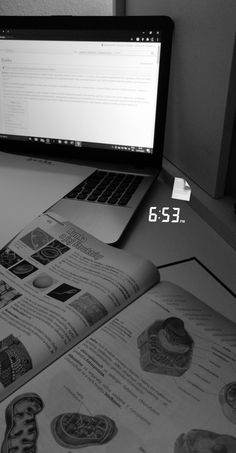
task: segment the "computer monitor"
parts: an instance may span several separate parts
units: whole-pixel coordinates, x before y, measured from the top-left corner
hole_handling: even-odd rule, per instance
[[[109,159],[122,159],[129,156],[131,160],[144,156],[162,155],[171,41],[172,21],[166,17],[80,17],[8,18],[4,17],[0,31],[0,147],[14,150],[17,146],[33,152],[89,158],[102,155]]]

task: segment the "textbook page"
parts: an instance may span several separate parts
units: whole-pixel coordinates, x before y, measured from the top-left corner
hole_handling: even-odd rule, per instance
[[[151,263],[104,244],[68,222],[59,220],[45,214],[39,217],[21,232],[13,241],[0,251],[0,399],[5,396],[7,390],[12,391],[15,386],[22,384],[22,377],[29,378],[88,334],[149,288],[159,280],[159,273]]]
[[[191,294],[172,283],[161,282],[88,337],[0,405],[0,444],[5,447],[14,446],[19,448],[23,443],[39,453],[49,452],[54,453],[70,452],[76,449],[89,453],[160,453],[210,453],[214,452],[235,453],[236,449],[235,425],[236,421],[235,405],[236,385],[236,324],[216,312]],[[20,432],[18,413],[27,418],[27,408],[31,409],[34,436],[26,429]]]

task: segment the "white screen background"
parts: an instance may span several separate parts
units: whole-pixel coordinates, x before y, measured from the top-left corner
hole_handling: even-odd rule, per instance
[[[1,40],[0,45],[0,133],[4,134],[74,140],[86,142],[145,147],[152,148],[153,144],[161,43],[105,42],[40,41],[22,40]]]

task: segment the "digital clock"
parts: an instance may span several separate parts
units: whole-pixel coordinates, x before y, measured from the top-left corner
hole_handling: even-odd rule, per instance
[[[181,219],[180,216],[180,208],[178,207],[163,207],[159,209],[157,207],[153,206],[149,208],[149,210],[148,221],[151,222],[155,223],[155,222],[159,221],[163,223],[185,223],[185,219]]]

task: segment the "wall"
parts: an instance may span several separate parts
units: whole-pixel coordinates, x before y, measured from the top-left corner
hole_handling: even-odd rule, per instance
[[[173,163],[211,195],[216,196],[223,194],[224,173],[219,166],[223,144],[224,160],[230,152],[230,140],[226,140],[226,136],[230,136],[233,123],[233,115],[227,118],[227,124],[224,123],[236,24],[236,0],[127,0],[126,9],[126,15],[169,15],[175,20],[175,30],[170,87],[166,135],[165,148],[165,156]],[[235,100],[229,94],[229,101],[234,103],[234,107],[227,110],[232,112],[235,108]]]
[[[123,0],[58,0],[0,0],[0,15],[50,15],[54,14],[61,15],[109,15],[122,14],[124,10],[124,4]]]

